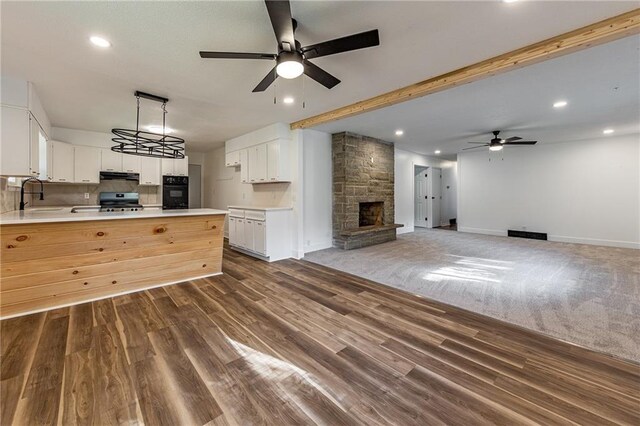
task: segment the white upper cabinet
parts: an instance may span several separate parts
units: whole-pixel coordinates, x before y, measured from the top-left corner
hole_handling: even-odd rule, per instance
[[[75,166],[74,157],[74,146],[67,143],[55,141],[49,141],[48,177],[50,182],[72,183],[75,181],[74,176],[74,170]]]
[[[290,180],[289,173],[289,141],[284,139],[277,140],[267,143],[267,180],[270,182],[281,182]]]
[[[162,159],[162,176],[188,176],[188,157],[186,156],[182,159]]]
[[[135,155],[125,154],[121,154],[122,158],[122,171],[129,173],[140,173],[141,167],[141,159],[145,157]]]
[[[139,157],[140,171],[139,184],[145,186],[156,186],[161,184],[161,161],[159,158],[147,157]]]
[[[46,144],[50,130],[50,123],[32,84],[24,80],[1,77],[0,102],[2,106],[2,130],[0,136],[0,149],[3,153],[0,165],[0,175],[20,177],[27,176],[40,176],[41,164],[41,159],[43,163],[47,160],[41,157],[41,153],[46,154]]]
[[[235,151],[227,153],[226,152],[225,159],[225,166],[228,167],[235,167],[240,165],[240,151]]]
[[[101,149],[99,148],[86,146],[74,146],[74,160],[75,182],[78,183],[87,183],[98,184],[101,158]]]
[[[261,144],[256,146],[248,148],[248,157],[249,169],[248,171],[250,183],[263,183],[267,182],[267,144]]]
[[[101,153],[101,162],[100,171],[121,172],[123,163],[123,155],[108,148],[100,149]]]
[[[2,124],[1,129],[0,149],[2,153],[0,157],[0,174],[6,176],[30,176],[30,113],[26,110],[2,106],[1,115],[1,120]]]
[[[249,176],[248,172],[249,168],[248,159],[248,149],[244,149],[239,151],[240,172],[241,178],[241,182],[244,183],[250,183],[249,180]]]

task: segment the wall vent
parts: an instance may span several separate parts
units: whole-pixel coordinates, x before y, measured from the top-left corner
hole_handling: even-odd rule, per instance
[[[542,240],[547,240],[547,233],[532,232],[528,231],[512,230],[508,230],[508,236],[511,237],[515,237],[531,239]]]

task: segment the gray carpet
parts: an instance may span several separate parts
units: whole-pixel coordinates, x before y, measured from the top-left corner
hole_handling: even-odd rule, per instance
[[[399,235],[397,241],[350,251],[331,249],[306,254],[306,260],[347,272],[423,296],[512,323],[599,351],[640,362],[640,254],[638,250],[489,236],[441,230],[420,229],[413,233]]]

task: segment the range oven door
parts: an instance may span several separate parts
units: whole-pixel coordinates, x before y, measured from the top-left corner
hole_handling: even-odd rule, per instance
[[[163,192],[162,203],[163,209],[188,209],[189,205],[188,194],[188,177],[180,176],[163,176]]]

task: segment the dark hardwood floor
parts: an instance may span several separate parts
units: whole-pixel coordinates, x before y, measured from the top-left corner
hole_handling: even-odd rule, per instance
[[[261,262],[226,249],[224,255],[224,275],[2,321],[1,425],[72,424],[220,425],[225,424],[427,425],[524,424],[640,424],[640,370],[638,366],[490,319],[398,291],[366,280],[303,261]]]

